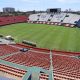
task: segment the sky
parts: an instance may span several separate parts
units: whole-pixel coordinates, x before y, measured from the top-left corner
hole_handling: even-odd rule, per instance
[[[69,9],[69,8],[73,10],[80,10],[80,0],[0,0],[0,11],[2,11],[2,8],[5,7],[12,7],[16,9],[17,12],[17,10],[24,11],[37,10],[45,10],[49,8],[61,8],[62,10]]]

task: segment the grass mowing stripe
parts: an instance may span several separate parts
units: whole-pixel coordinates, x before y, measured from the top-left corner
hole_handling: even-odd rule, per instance
[[[40,41],[39,42],[43,41],[43,40],[49,33],[50,31],[51,33],[51,27],[47,28],[45,28],[45,29],[41,31],[37,34],[36,35],[33,39],[36,40]]]
[[[34,39],[34,41],[37,36],[39,38],[40,39],[38,36],[39,36],[43,33],[45,32],[45,27],[41,28],[40,30],[40,28],[34,32],[30,33],[32,34],[27,38],[32,39]],[[46,29],[48,29],[47,27]]]
[[[52,44],[53,43],[52,49],[59,49],[60,48],[59,45],[62,39],[63,31],[64,28],[60,28],[62,29],[56,29],[58,30],[54,33],[58,33],[56,34],[55,34],[53,38],[55,38],[51,40],[53,40]],[[58,26],[58,28],[59,28],[59,27]],[[51,45],[51,42],[50,43]]]
[[[80,30],[75,31],[76,34],[75,39],[75,52],[78,51],[76,52],[80,52]]]
[[[50,43],[51,41],[52,43],[51,39],[55,33],[55,31],[58,29],[53,29],[55,30],[52,30],[44,36],[40,42],[39,43],[40,47],[44,47],[45,45],[45,47],[50,49],[49,45]],[[43,46],[40,44],[45,44]]]
[[[63,37],[61,37],[62,39],[59,45],[60,46],[60,50],[68,51],[66,50],[68,50],[67,47],[69,37],[70,33],[70,29],[66,28],[68,29],[64,30]]]
[[[54,31],[50,30],[54,33],[49,34],[50,37],[47,39],[44,39],[43,44],[45,42],[46,49],[47,48],[52,49],[57,47],[55,45],[56,43],[55,44],[56,40],[57,37],[59,32],[61,32],[61,30],[58,30],[58,26]],[[46,45],[46,40],[47,40],[47,44]]]
[[[55,39],[54,42],[54,44],[52,44],[56,47],[54,48],[60,50],[61,47],[60,44],[63,39],[65,30],[64,32],[64,28],[61,28],[61,30],[57,29],[59,30],[58,34]]]
[[[73,29],[71,30],[70,31],[68,41],[67,45],[67,49],[70,51],[75,51],[75,46],[76,42],[75,44],[76,34],[74,29]]]
[[[37,35],[35,34],[39,34],[37,33],[45,28],[44,27],[42,28],[41,28],[37,30],[33,31],[35,30],[31,31],[29,28],[29,31],[27,31],[20,35],[21,38],[22,36],[22,39],[31,40],[33,40],[30,38],[33,38]]]

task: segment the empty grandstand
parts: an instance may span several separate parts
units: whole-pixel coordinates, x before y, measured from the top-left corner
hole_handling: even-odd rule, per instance
[[[28,22],[34,23],[38,23],[47,24],[45,23],[50,24],[61,25],[73,27],[77,25],[78,24],[80,24],[78,22],[80,18],[80,15],[75,13],[76,14],[72,13],[60,12],[54,12],[54,9],[53,12],[49,12],[38,14],[33,14],[29,16],[29,18]],[[57,9],[56,8],[56,10],[57,10]],[[79,25],[78,26],[79,28]]]
[[[79,66],[80,60],[75,57],[80,55],[80,53],[68,52],[59,51],[53,50],[50,51],[50,50],[38,48],[34,48],[29,46],[26,46],[22,44],[10,44],[6,45],[2,44],[3,45],[0,45],[1,49],[0,47],[0,54],[2,53],[2,55],[0,55],[0,72],[0,76],[5,77],[10,79],[8,80],[32,80],[30,79],[37,80],[52,80],[52,77],[51,78],[52,73],[50,72],[51,68],[50,69],[51,65],[50,60],[51,56],[50,58],[50,53],[52,53],[52,58],[53,74],[53,78],[54,78],[53,80],[80,80],[80,68],[79,70],[80,64]],[[29,50],[25,52],[20,51],[21,48],[28,48]]]
[[[26,22],[27,21],[27,17],[25,16],[8,16],[6,17],[0,17],[0,26],[12,24],[17,23]]]
[[[17,43],[9,40],[5,38],[1,34],[0,43],[0,80],[80,80],[80,52],[73,52],[63,51],[52,49],[38,48],[36,45],[38,44],[24,40],[23,39],[23,43]],[[25,16],[14,16],[0,17],[0,26],[3,27],[4,27],[4,25],[14,24],[19,23],[28,23],[43,24],[58,25],[62,25],[70,27],[80,27],[80,15],[75,13],[76,14],[71,13],[61,12],[61,10],[57,8],[58,9],[51,9],[51,12],[38,13],[34,14],[30,14],[29,17]],[[44,28],[40,29],[44,31]],[[23,36],[19,36],[22,37],[25,35],[23,33]],[[36,35],[38,32],[37,30]],[[56,38],[59,39],[60,37]],[[32,32],[32,30],[29,31]],[[45,35],[47,34],[45,33],[44,33]],[[50,37],[46,38],[47,39]],[[28,31],[27,29],[26,31]],[[42,36],[41,38],[43,38]],[[55,36],[55,33],[54,34]],[[26,44],[23,44],[24,43]]]

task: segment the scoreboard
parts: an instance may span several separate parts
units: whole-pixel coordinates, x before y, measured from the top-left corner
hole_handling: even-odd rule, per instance
[[[50,13],[60,13],[61,12],[61,8],[53,8],[51,9],[47,9],[47,12]]]

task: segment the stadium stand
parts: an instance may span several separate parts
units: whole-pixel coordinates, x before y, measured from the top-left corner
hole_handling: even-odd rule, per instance
[[[0,44],[0,56],[11,54],[18,51],[18,49],[16,48],[14,48],[5,44]]]
[[[75,15],[73,17],[70,21],[71,24],[77,24],[75,22],[79,20],[80,19],[80,15],[73,14]]]
[[[15,54],[10,55],[2,58],[0,60],[6,61],[9,62],[11,62],[7,65],[14,63],[17,65],[17,64],[22,66],[29,67],[38,66],[36,67],[42,68],[46,70],[49,70],[50,68],[50,50],[38,48],[29,47],[22,44],[10,44],[8,45],[0,45],[1,48],[0,49],[1,50],[5,52],[5,54],[8,53],[12,53],[14,52]],[[80,53],[68,52],[62,51],[52,50],[51,53],[52,51],[53,68],[54,76],[54,80],[80,80],[80,59],[79,59],[75,57],[79,55],[80,57]],[[22,77],[25,73],[25,71],[15,69],[12,67],[0,64],[0,72],[7,72],[5,73],[11,74],[15,76],[18,76],[17,80],[22,80]],[[44,73],[40,73],[39,77],[40,79],[41,80],[48,80],[49,78],[49,74]],[[18,51],[18,50],[22,48],[31,48],[26,52]],[[6,48],[6,50],[9,52],[7,52],[3,49]],[[0,55],[0,56],[4,56],[5,55]],[[17,50],[18,53],[17,54],[16,51]],[[13,76],[12,79],[14,79]],[[15,66],[14,64],[13,66]]]
[[[47,22],[50,16],[50,14],[44,13],[43,12],[40,16],[38,21],[40,21]]]
[[[51,76],[50,69],[51,65],[50,58],[50,53],[52,53],[52,58],[53,76],[54,80],[80,80],[80,52],[71,52],[61,51],[53,50],[43,49],[26,45],[24,44],[9,44],[5,43],[7,44],[0,44],[0,76],[4,78],[6,77],[7,78],[13,80],[32,80],[30,79],[34,77],[32,76],[39,71],[39,74],[36,74],[38,79],[38,76],[39,78],[39,80],[51,80]],[[0,26],[16,23],[25,22],[28,20],[28,22],[35,23],[47,24],[58,25],[64,25],[74,27],[72,26],[78,25],[76,26],[80,27],[80,15],[76,14],[68,13],[39,13],[37,14],[32,14],[29,16],[29,20],[28,19],[26,16],[18,16],[0,17]],[[32,79],[34,80],[38,80],[36,79]],[[37,71],[35,71],[36,69]],[[25,51],[22,51],[23,50]]]
[[[40,15],[41,14],[34,14],[29,16],[29,21],[37,21],[39,19]]]
[[[59,13],[55,14],[51,20],[51,22],[62,22],[64,19],[66,15],[66,13]]]
[[[25,16],[11,16],[7,17],[0,17],[0,26],[6,25],[10,24],[23,22],[27,22],[27,19],[29,19]]]
[[[0,64],[0,76],[4,77],[1,79],[0,77],[0,80],[13,80],[17,79],[18,80],[22,80],[23,75],[27,72],[26,71],[15,68],[11,67],[6,65]],[[3,79],[6,77],[7,78],[12,78],[10,79]]]
[[[80,29],[80,18],[76,23],[76,24]]]
[[[80,20],[80,15],[71,13],[66,13],[60,12],[62,13],[43,13],[31,14],[29,17],[25,16],[12,16],[4,17],[0,17],[0,26],[11,24],[16,23],[26,22],[30,23],[34,23],[47,24],[58,25],[62,25],[67,26],[74,27],[75,25],[79,27],[80,26],[79,23],[80,25],[79,18]]]
[[[66,13],[60,12],[62,13],[44,13],[38,14],[40,13],[36,14],[31,14],[29,17],[29,21],[30,23],[34,23],[47,24],[57,25],[61,25],[73,27],[76,26],[74,25],[80,26],[76,24],[79,24],[80,15],[71,13]]]

